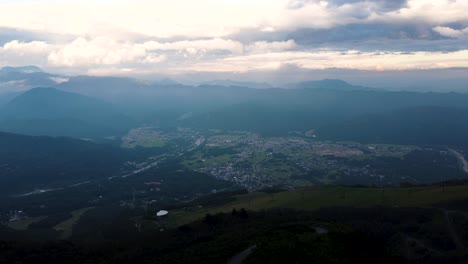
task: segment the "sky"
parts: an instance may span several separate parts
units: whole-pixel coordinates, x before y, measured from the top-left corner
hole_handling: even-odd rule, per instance
[[[58,0],[0,0],[0,66],[36,65],[52,72],[71,74],[109,75],[208,76],[212,78],[230,76],[283,76],[290,73],[341,71],[381,74],[387,72],[414,72],[468,68],[468,0],[229,0],[173,0],[169,1],[153,0],[92,0],[76,1]]]

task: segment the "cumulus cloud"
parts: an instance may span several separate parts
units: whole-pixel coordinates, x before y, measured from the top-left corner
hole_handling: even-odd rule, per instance
[[[215,38],[213,39],[191,40],[161,43],[156,41],[149,41],[139,45],[150,51],[173,51],[187,55],[202,55],[211,52],[228,52],[232,54],[255,53],[260,53],[273,52],[292,49],[298,46],[293,39],[285,41],[275,41],[271,42],[267,41],[258,41],[248,44],[244,44],[239,41],[229,39]]]
[[[40,41],[25,42],[21,42],[17,40],[14,40],[7,43],[0,47],[0,66],[12,66],[28,64],[35,65],[45,65],[47,62],[45,55],[52,50],[52,46],[44,42]]]
[[[54,66],[59,66],[78,67],[94,65],[109,65],[122,64],[136,62],[141,62],[148,60],[161,61],[161,59],[148,54],[145,49],[130,43],[120,43],[109,38],[103,37],[100,37],[90,40],[83,38],[78,38],[72,42],[63,46],[60,46],[49,54],[48,59],[49,63]]]
[[[123,67],[152,64],[160,64],[170,59],[172,63],[184,63],[188,56],[199,56],[198,58],[203,59],[203,55],[209,53],[215,54],[215,59],[219,52],[228,52],[233,56],[237,56],[255,53],[259,53],[278,52],[295,48],[297,45],[294,40],[272,42],[262,41],[244,44],[235,40],[217,38],[211,39],[189,40],[170,42],[147,41],[142,43],[117,41],[108,37],[99,37],[91,39],[80,37],[68,43],[52,44],[38,41],[26,42],[12,41],[4,45],[0,51],[5,56],[35,56],[43,58],[46,62],[40,66],[79,68],[93,67],[97,66],[104,67],[108,66],[113,67],[119,65]],[[208,56],[207,59],[213,58],[213,56]]]
[[[439,27],[435,27],[434,30],[435,31],[444,36],[445,36],[453,38],[458,38],[466,36],[468,36],[468,27],[464,29],[460,30],[459,30],[444,26],[437,26]]]
[[[278,70],[287,65],[305,69],[331,69],[335,68],[369,70],[377,71],[421,69],[446,68],[468,67],[468,50],[459,51],[450,53],[442,52],[416,52],[412,53],[398,52],[362,52],[354,50],[350,50],[345,52],[329,51],[317,51],[313,52],[301,51],[294,51],[259,54],[254,54],[225,58],[214,61],[195,63],[190,65],[179,67],[177,71],[188,72],[243,72],[263,70]]]
[[[95,36],[110,34],[114,36],[130,34],[139,34],[147,36],[164,38],[185,36],[193,38],[202,37],[224,37],[251,27],[260,30],[296,29],[306,27],[321,28],[352,23],[362,20],[370,21],[392,19],[423,19],[436,23],[442,22],[447,23],[467,20],[466,12],[468,5],[467,1],[436,0],[432,1],[420,0],[285,0],[270,1],[264,0],[240,1],[224,0],[217,1],[205,0],[194,1],[190,0],[155,1],[146,0],[96,1],[87,0],[81,1],[31,1],[0,3],[0,27],[13,28],[77,36]]]
[[[176,51],[185,52],[189,54],[193,54],[204,53],[212,51],[228,51],[232,53],[242,53],[244,48],[242,43],[228,39],[214,38],[215,39],[193,40],[189,40],[173,42],[169,42],[163,43],[155,41],[149,41],[142,44],[145,49],[153,51]]]
[[[259,41],[255,42],[252,44],[247,46],[246,49],[254,53],[262,53],[275,52],[289,50],[296,48],[298,46],[294,40],[290,39],[291,40],[283,41],[273,41],[275,42]]]
[[[236,72],[263,69],[274,69],[287,65],[324,68],[338,67],[375,70],[440,67],[466,67],[465,62],[452,56],[466,57],[468,29],[468,1],[450,0],[256,0],[247,1],[227,0],[179,0],[163,1],[158,0],[80,1],[64,0],[60,1],[46,0],[40,1],[27,0],[0,2],[0,65],[34,64],[57,70],[74,70],[84,73],[102,74],[111,73],[171,72],[210,71]],[[351,54],[347,50],[359,50]]]
[[[7,52],[14,52],[18,54],[41,54],[45,52],[48,52],[51,48],[51,46],[45,42],[41,41],[23,42],[19,42],[18,40],[14,40],[5,44],[2,49]]]

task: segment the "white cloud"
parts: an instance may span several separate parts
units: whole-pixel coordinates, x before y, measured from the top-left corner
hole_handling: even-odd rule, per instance
[[[58,48],[50,53],[48,57],[48,60],[51,65],[56,66],[78,67],[96,65],[110,65],[130,63],[141,62],[147,60],[152,60],[156,61],[154,56],[148,54],[144,48],[128,43],[122,43],[106,37],[100,37],[90,40],[83,38],[78,38],[72,42]]]
[[[454,38],[459,38],[463,36],[468,36],[468,27],[462,30],[459,30],[453,29],[449,27],[438,26],[438,27],[433,28],[433,30],[444,36]]]
[[[292,40],[284,41],[269,42],[265,41],[259,41],[247,46],[247,50],[252,52],[255,53],[262,53],[275,52],[293,49],[297,47],[297,45],[295,41],[291,39]]]
[[[163,43],[151,41],[141,43],[121,42],[105,37],[99,37],[92,39],[78,38],[69,43],[52,45],[47,43],[34,41],[25,43],[16,41],[9,42],[0,48],[0,58],[7,63],[14,61],[38,61],[37,65],[45,68],[64,69],[77,69],[88,73],[103,75],[107,73],[130,74],[137,74],[155,72],[165,73],[216,72],[243,72],[259,70],[273,70],[278,69],[285,65],[295,65],[301,68],[314,69],[340,68],[370,70],[397,70],[458,67],[468,67],[468,50],[448,53],[444,52],[416,52],[409,54],[402,52],[368,52],[356,50],[350,50],[346,52],[329,50],[301,50],[294,40],[274,42],[259,41],[245,44],[227,39],[218,39],[182,41]],[[195,59],[186,57],[187,53],[197,54],[217,51],[230,51],[231,55],[213,56],[202,56]],[[450,29],[448,35],[454,33]]]
[[[312,28],[325,28],[343,24],[375,20],[401,20],[422,19],[436,24],[440,24],[467,20],[468,1],[433,0],[409,0],[406,7],[388,12],[381,12],[381,1],[355,1],[342,5],[330,5],[327,1],[309,0],[277,0],[273,1],[263,0],[242,1],[224,0],[175,0],[167,1],[161,0],[79,1],[70,0],[54,1],[50,0],[38,1],[30,1],[0,2],[0,27],[5,27],[68,35],[95,37],[105,35],[111,35],[116,38],[132,33],[153,37],[187,37],[194,38],[201,37],[210,38],[223,37],[237,33],[247,28],[267,31],[283,29]]]
[[[409,21],[413,20],[424,21],[436,25],[440,25],[458,22],[468,22],[468,16],[466,15],[468,11],[468,1],[460,0],[433,0],[429,1],[425,0],[409,0],[406,8],[394,11],[382,17],[382,20],[389,21],[400,21],[404,20]]]
[[[50,77],[48,78],[58,84],[65,83],[69,82],[70,79],[69,78],[61,77]]]
[[[189,54],[193,54],[204,53],[212,51],[228,51],[232,53],[242,53],[244,49],[243,44],[237,41],[229,40],[231,39],[213,38],[215,39],[199,40],[189,40],[173,42],[163,43],[155,41],[149,41],[142,44],[145,49],[152,51],[174,51],[185,52]]]
[[[458,42],[468,36],[468,28],[459,30],[446,26],[452,23],[468,26],[468,1],[458,0],[409,0],[406,6],[402,0],[392,2],[384,0],[375,1],[365,0],[241,0],[129,0],[107,1],[44,0],[40,1],[0,1],[0,27],[32,31],[47,40],[30,42],[12,41],[0,47],[0,65],[36,64],[45,68],[66,69],[103,74],[112,72],[123,73],[143,72],[148,70],[169,72],[212,71],[236,72],[268,68],[274,69],[285,64],[319,68],[338,67],[364,69],[393,69],[424,68],[437,66],[446,67],[466,67],[466,53],[390,53],[378,56],[371,52],[322,51],[300,45],[300,40],[290,39],[288,32],[299,29],[324,29],[347,24],[397,24],[402,27],[407,23],[422,24],[426,33],[431,29]],[[257,36],[265,36],[271,41],[263,41]],[[243,34],[254,34],[255,36],[238,37]]]
[[[301,68],[310,69],[328,69],[333,68],[354,69],[379,71],[392,70],[427,69],[436,68],[445,68],[468,67],[468,50],[459,51],[450,53],[440,52],[417,52],[410,54],[399,52],[386,53],[363,52],[352,51],[348,52],[328,51],[294,51],[247,55],[220,59],[212,61],[197,63],[176,67],[176,71],[181,72],[246,72],[254,70],[275,70],[279,69],[285,65],[294,65]]]
[[[14,52],[20,54],[24,54],[28,53],[29,54],[33,53],[38,54],[44,53],[50,51],[51,47],[50,45],[45,42],[41,41],[23,42],[19,42],[18,40],[14,40],[5,44],[2,49],[7,52]]]
[[[274,52],[293,49],[298,46],[294,40],[269,42],[267,41],[258,41],[251,44],[247,44],[245,45],[241,42],[228,39],[214,38],[215,39],[197,40],[192,40],[182,41],[163,43],[155,41],[149,41],[142,44],[141,46],[150,51],[175,51],[189,55],[198,55],[218,51],[226,51],[235,54],[241,54],[245,52],[250,53],[259,53]]]
[[[52,46],[42,41],[22,42],[15,40],[7,43],[0,47],[0,66],[14,66],[27,64],[32,65],[43,65],[47,63],[45,55],[49,53],[53,48]]]
[[[117,41],[108,37],[100,37],[89,39],[80,37],[68,43],[56,44],[50,44],[38,41],[26,42],[12,41],[6,44],[0,50],[0,55],[13,59],[19,56],[26,57],[34,56],[43,61],[38,64],[43,67],[57,67],[80,68],[99,66],[103,67],[108,66],[119,66],[123,67],[130,66],[152,64],[159,64],[171,60],[171,63],[189,63],[192,61],[190,57],[196,55],[199,60],[217,58],[220,52],[227,52],[233,56],[239,56],[254,53],[260,53],[277,52],[292,49],[297,46],[294,40],[274,42],[263,41],[246,44],[229,39],[216,38],[212,39],[190,40],[171,42],[164,42],[150,41],[139,43]],[[208,53],[212,53],[216,56],[208,56],[206,59],[203,55]]]
[[[161,55],[149,54],[144,58],[143,63],[148,64],[158,64],[167,60],[168,58],[169,57],[165,55]]]
[[[169,1],[157,0],[94,1],[90,0],[79,1],[65,0],[63,1],[28,1],[4,3],[0,3],[0,26],[80,36],[86,35],[95,36],[103,32],[114,31],[128,32],[157,37],[172,37],[176,36],[197,37],[221,37],[237,32],[241,29],[260,26],[264,19],[275,15],[285,6],[286,0],[271,1],[263,0],[248,1],[212,0],[173,0]]]

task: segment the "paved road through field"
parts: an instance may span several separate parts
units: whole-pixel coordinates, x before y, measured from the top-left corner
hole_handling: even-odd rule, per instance
[[[462,167],[465,172],[468,173],[468,161],[466,161],[465,157],[461,153],[456,151],[452,149],[449,149],[450,152],[455,155],[461,164]]]

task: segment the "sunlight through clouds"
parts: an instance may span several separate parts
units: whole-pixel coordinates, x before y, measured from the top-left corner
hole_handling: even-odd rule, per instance
[[[0,65],[22,65],[24,56],[31,56],[33,62],[44,68],[63,69],[86,72],[93,68],[131,69],[135,72],[147,72],[148,67],[159,72],[226,71],[233,72],[263,69],[273,70],[287,63],[306,68],[339,68],[384,70],[389,69],[421,69],[439,67],[468,67],[466,38],[468,34],[468,2],[447,0],[428,1],[422,0],[375,1],[359,0],[287,0],[265,1],[204,0],[196,1],[180,0],[168,1],[130,0],[108,1],[60,1],[45,0],[41,1],[0,1]],[[351,50],[357,50],[355,54],[347,54]]]

